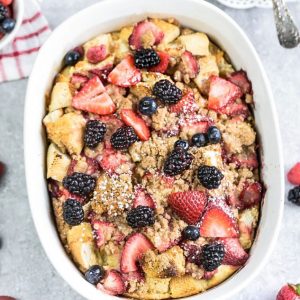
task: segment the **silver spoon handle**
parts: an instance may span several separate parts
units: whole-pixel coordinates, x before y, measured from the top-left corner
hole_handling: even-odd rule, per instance
[[[297,46],[300,42],[300,38],[299,31],[290,14],[286,4],[284,0],[272,0],[273,2],[273,7],[276,27],[277,29],[277,33],[279,41],[282,46],[286,48],[293,48]]]

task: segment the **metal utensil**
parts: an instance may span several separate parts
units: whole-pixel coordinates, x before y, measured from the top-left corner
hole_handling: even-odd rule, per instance
[[[273,4],[273,8],[278,38],[281,45],[282,46],[286,48],[293,48],[297,46],[300,42],[300,38],[299,31],[291,16],[289,11],[285,2],[285,0],[272,0]]]

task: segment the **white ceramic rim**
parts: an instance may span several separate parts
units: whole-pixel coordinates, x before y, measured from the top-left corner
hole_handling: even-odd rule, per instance
[[[44,204],[37,199],[45,198],[46,187],[45,179],[38,176],[45,167],[45,157],[44,153],[36,150],[44,137],[41,120],[35,120],[32,114],[35,106],[35,98],[39,98],[40,92],[35,83],[39,81],[40,74],[44,59],[46,59],[49,46],[57,43],[61,34],[92,15],[94,10],[107,11],[114,8],[121,14],[123,0],[110,0],[101,2],[87,8],[71,17],[54,30],[51,36],[41,49],[39,53],[28,84],[25,107],[24,124],[24,147],[27,187],[31,210],[36,229],[44,249],[52,264],[61,276],[81,295],[91,300],[108,299],[116,299],[114,297],[101,293],[83,279],[81,274],[67,256],[61,253],[63,248],[61,244],[51,215],[47,206],[51,204]],[[245,287],[262,269],[269,257],[277,239],[283,212],[284,198],[283,162],[280,141],[278,121],[274,106],[272,92],[260,60],[253,46],[241,28],[225,13],[213,5],[201,0],[185,0],[183,4],[198,6],[203,9],[209,10],[228,24],[243,41],[251,53],[265,89],[272,118],[271,127],[274,131],[275,155],[277,160],[276,165],[278,173],[276,180],[276,187],[279,199],[272,213],[272,219],[268,220],[268,224],[273,224],[267,226],[265,218],[261,220],[259,231],[268,231],[273,234],[265,236],[266,240],[254,244],[255,251],[244,268],[220,285],[204,293],[189,297],[191,299],[203,299],[208,300],[227,299]],[[154,0],[147,2],[149,0],[126,0],[127,7],[133,5],[140,7],[138,15],[144,15],[148,8],[156,2],[157,7],[169,4],[168,0]],[[172,0],[173,7],[182,5],[181,0]],[[252,263],[253,257],[259,260],[256,264]],[[33,135],[39,137],[39,141],[32,139]],[[53,64],[53,68],[57,69],[59,65]]]
[[[16,20],[16,24],[15,27],[12,32],[4,36],[0,41],[0,55],[1,53],[1,49],[2,49],[10,42],[14,39],[22,23],[24,15],[24,0],[14,0],[13,5],[13,10],[15,15],[14,16]]]

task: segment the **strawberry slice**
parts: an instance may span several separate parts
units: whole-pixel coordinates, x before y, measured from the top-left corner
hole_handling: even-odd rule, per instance
[[[240,70],[240,71],[233,72],[228,78],[228,81],[238,86],[244,94],[249,93],[247,94],[252,94],[252,86],[251,82],[248,78],[247,74],[244,70]]]
[[[104,92],[105,92],[105,88],[101,81],[98,77],[95,76],[89,80],[88,81],[83,87],[73,98],[73,102],[78,103],[88,100],[89,100],[98,95]]]
[[[110,96],[105,92],[93,98],[91,98],[83,100],[78,100],[75,95],[74,99],[73,97],[72,105],[74,108],[85,111],[101,115],[108,115],[114,113],[116,109],[116,107]]]
[[[103,281],[103,284],[99,283],[97,285],[97,289],[98,289],[110,295],[121,295],[126,292],[126,287],[123,279],[121,274],[118,271],[114,270],[110,270],[108,271],[107,271],[106,275]]]
[[[135,208],[138,206],[145,206],[149,207],[153,209],[155,209],[155,205],[153,200],[152,197],[142,188],[140,187],[136,189],[135,193],[135,197],[133,201],[133,208]]]
[[[237,238],[224,238],[219,240],[224,246],[225,251],[225,255],[222,263],[226,265],[240,266],[244,265],[249,257],[249,254],[244,250],[239,241]]]
[[[247,208],[257,204],[260,203],[260,202],[262,198],[262,186],[259,182],[249,183],[247,183],[246,181],[245,186],[240,196],[240,200],[243,204],[244,208]]]
[[[220,205],[210,204],[203,216],[201,220],[200,227],[200,235],[203,237],[217,238],[218,237],[229,237],[234,238],[238,237],[238,233],[236,220],[232,217],[230,213],[231,211],[229,207],[223,202]]]
[[[125,244],[121,257],[121,261],[120,268],[122,273],[125,273],[134,272],[138,270],[137,262],[142,259],[143,255],[149,250],[153,249],[154,247],[152,243],[143,234],[139,233],[133,233],[128,239]]]
[[[179,124],[182,132],[187,134],[190,136],[194,135],[196,133],[206,133],[209,127],[213,125],[214,124],[212,120],[206,117],[203,117],[199,115],[192,114],[187,117],[188,118],[183,118],[179,120]]]
[[[94,235],[95,233],[96,239],[96,244],[99,248],[105,244],[106,244],[107,241],[111,240],[114,230],[115,229],[113,224],[111,223],[106,222],[97,220],[93,220],[92,224]]]
[[[157,65],[150,68],[149,69],[150,72],[154,72],[165,73],[167,69],[169,64],[170,58],[169,54],[164,52],[158,51],[157,52],[157,53],[160,58],[160,63]]]
[[[130,55],[129,55],[121,61],[110,73],[108,76],[108,81],[113,84],[123,87],[129,87],[137,84],[137,83],[141,81],[141,71],[135,67],[134,62],[134,58]]]
[[[287,175],[288,181],[292,184],[296,185],[300,185],[300,162],[298,163],[296,163],[290,170]]]
[[[95,64],[98,63],[106,58],[108,54],[107,50],[105,45],[98,45],[100,46],[96,46],[89,48],[86,54],[87,60],[91,63]]]
[[[0,4],[1,2],[4,6],[8,6],[12,4],[13,0],[0,0]]]
[[[244,103],[232,103],[218,110],[219,113],[225,114],[232,117],[241,116],[243,116],[243,118],[247,118],[249,116],[250,112],[248,106]]]
[[[205,193],[198,191],[188,191],[184,192],[178,192],[170,194],[168,198],[168,202],[171,207],[176,214],[182,219],[189,224],[194,224],[198,222],[202,214],[207,203],[207,196]]]
[[[73,84],[76,88],[80,88],[85,84],[86,84],[89,79],[87,76],[77,73],[74,73],[71,78],[71,84]]]
[[[254,169],[258,168],[258,161],[257,156],[255,152],[245,152],[247,153],[236,154],[232,155],[229,159],[229,162],[234,163],[238,168],[242,167],[243,168],[247,168]]]
[[[160,28],[150,21],[146,20],[139,22],[135,25],[132,33],[129,38],[129,44],[132,48],[136,50],[141,48],[144,47],[143,42],[145,40],[147,40],[147,44],[146,46],[148,47],[159,44],[162,40],[164,36],[164,34],[160,29]]]
[[[169,110],[172,112],[179,114],[182,113],[186,114],[187,113],[191,113],[195,112],[198,108],[198,106],[195,101],[194,94],[192,91],[188,91],[181,99],[178,103],[174,104],[169,106]]]
[[[181,57],[182,61],[179,67],[183,73],[188,75],[190,78],[194,78],[198,75],[200,68],[199,70],[199,65],[195,56],[190,52],[186,50],[182,55]]]
[[[239,87],[232,83],[228,81],[217,76],[211,76],[210,79],[210,85],[208,101],[208,107],[209,109],[217,111],[222,108],[229,104],[233,103],[238,98],[242,96],[242,93]]]
[[[147,141],[150,137],[150,131],[144,120],[138,116],[135,112],[130,109],[122,109],[120,113],[121,118],[124,122],[127,125],[133,127],[133,128],[138,136],[142,141]]]
[[[128,163],[128,159],[125,155],[120,152],[117,152],[111,149],[104,149],[100,161],[100,165],[104,171],[105,171],[109,174],[111,174],[115,173],[118,167],[125,163]]]

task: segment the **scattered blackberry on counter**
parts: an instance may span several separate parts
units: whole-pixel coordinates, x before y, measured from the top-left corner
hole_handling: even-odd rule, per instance
[[[199,147],[203,147],[207,145],[208,143],[208,139],[206,134],[202,133],[197,133],[193,135],[192,138],[191,142],[193,146]]]
[[[64,65],[67,66],[73,66],[80,60],[82,56],[80,52],[79,54],[79,51],[74,50],[70,50],[69,53],[68,51],[64,58]]]
[[[154,215],[154,211],[152,208],[145,206],[137,206],[137,207],[128,212],[126,220],[127,220],[128,225],[132,227],[133,228],[139,228],[149,226],[154,224],[155,220]]]
[[[84,218],[84,212],[81,204],[79,201],[72,199],[68,199],[64,202],[63,207],[63,217],[66,223],[72,226],[74,226],[78,225],[82,223]]]
[[[0,31],[6,34],[12,32],[15,27],[16,21],[14,19],[10,18],[7,18],[3,20],[0,25]]]
[[[202,251],[202,263],[204,270],[209,272],[213,271],[219,267],[222,263],[225,254],[224,245],[219,243],[213,243],[211,244],[207,244],[203,246]]]
[[[90,148],[95,148],[99,143],[103,141],[104,136],[107,130],[106,126],[107,125],[97,120],[89,120],[86,125],[84,139],[85,144]]]
[[[209,127],[207,134],[208,139],[211,144],[216,144],[220,142],[222,137],[222,135],[219,129],[215,126],[210,126],[212,127]]]
[[[138,141],[138,138],[133,128],[129,126],[124,126],[119,128],[118,128],[116,132],[112,135],[111,139],[111,143],[113,147],[114,148],[120,150],[128,149],[134,142]]]
[[[142,98],[139,103],[138,108],[140,113],[144,115],[150,116],[156,112],[158,106],[155,98],[149,97],[145,96],[147,97]]]
[[[4,162],[3,164],[0,160],[0,180],[3,175],[4,175],[5,171],[5,167]]]
[[[91,193],[94,189],[96,184],[96,179],[91,176],[87,174],[76,172],[69,176],[66,176],[63,180],[63,186],[70,192],[76,195],[86,196],[87,195]]]
[[[183,229],[182,233],[183,237],[185,240],[189,240],[196,241],[200,236],[199,228],[195,226],[191,225],[189,225]]]
[[[102,266],[97,265],[93,265],[86,271],[84,275],[86,280],[90,283],[94,285],[98,284],[104,277],[105,275],[105,271]]]
[[[295,187],[288,192],[288,200],[293,203],[299,206],[300,206],[300,186],[296,186],[298,187]]]
[[[193,156],[185,150],[180,147],[177,147],[177,148],[173,150],[166,160],[164,166],[164,173],[169,176],[175,176],[181,173],[189,168],[193,159]]]
[[[177,147],[184,149],[184,150],[188,150],[189,149],[189,145],[188,141],[184,140],[177,140],[174,145],[174,149],[179,148]]]
[[[7,7],[0,3],[0,21],[1,21],[9,17],[9,11]]]
[[[221,182],[221,181],[224,177],[220,170],[213,166],[211,166],[203,165],[198,168],[198,172],[197,176],[199,180],[204,187],[208,189],[214,189],[218,188]]]
[[[166,78],[155,83],[153,90],[153,94],[163,102],[163,103],[168,104],[176,104],[182,97],[182,91],[174,84],[168,80]]]
[[[141,49],[136,51],[134,55],[134,62],[136,67],[141,69],[143,68],[147,68],[155,66],[159,64],[160,62],[160,58],[156,52],[156,51],[150,48],[146,48],[148,49]]]

